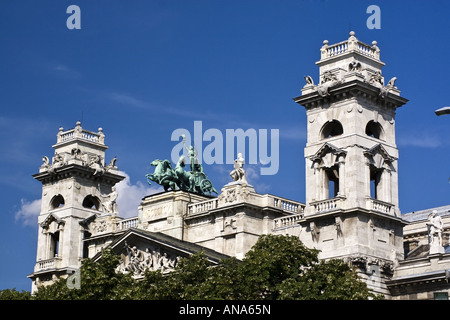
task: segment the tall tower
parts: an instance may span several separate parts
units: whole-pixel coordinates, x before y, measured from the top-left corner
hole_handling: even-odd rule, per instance
[[[385,84],[381,69],[385,65],[380,59],[380,51],[375,40],[370,46],[357,39],[353,31],[347,40],[331,45],[325,40],[321,49],[321,59],[316,63],[319,67],[319,80],[316,85],[310,76],[305,77],[306,82],[301,95],[293,100],[306,108],[307,118],[307,142],[304,152],[306,167],[306,201],[305,216],[301,223],[304,230],[302,239],[307,245],[321,249],[320,258],[344,258],[356,265],[372,287],[379,286],[378,291],[387,294],[383,288],[383,279],[390,277],[396,260],[402,257],[402,222],[398,205],[398,151],[395,141],[395,111],[407,102],[395,85],[395,76]]]
[[[37,258],[34,271],[29,277],[33,280],[32,291],[36,290],[39,285],[49,283],[62,276],[66,276],[70,272],[80,267],[82,258],[87,255],[83,243],[86,234],[82,222],[86,219],[95,217],[103,213],[117,215],[117,210],[108,197],[114,190],[114,185],[123,179],[115,165],[115,158],[107,165],[105,165],[105,151],[108,147],[104,143],[104,134],[100,127],[96,133],[83,129],[80,122],[77,122],[75,128],[66,131],[61,127],[57,135],[57,142],[53,147],[55,151],[51,163],[47,156],[43,156],[43,163],[39,170],[33,177],[42,183],[42,199],[41,210],[38,220],[39,228],[38,235]]]

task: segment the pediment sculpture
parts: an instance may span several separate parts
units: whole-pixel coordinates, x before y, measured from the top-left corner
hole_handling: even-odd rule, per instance
[[[116,267],[116,272],[128,273],[132,272],[134,277],[139,277],[144,275],[145,270],[155,271],[160,269],[163,273],[167,273],[173,271],[178,262],[179,257],[160,248],[155,246],[148,246],[145,250],[139,249],[135,246],[129,246],[126,241],[124,247],[126,252],[121,254],[120,264]]]

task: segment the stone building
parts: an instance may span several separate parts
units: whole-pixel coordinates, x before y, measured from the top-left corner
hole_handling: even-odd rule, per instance
[[[407,102],[395,85],[395,77],[386,82],[381,72],[385,64],[380,59],[380,50],[375,41],[370,45],[360,42],[351,31],[347,40],[331,45],[325,40],[320,50],[319,77],[316,85],[311,76],[305,76],[306,84],[294,101],[305,108],[307,116],[307,142],[304,150],[306,181],[306,202],[302,203],[269,194],[260,194],[247,182],[243,166],[231,182],[222,187],[217,197],[179,190],[162,192],[145,197],[137,206],[137,217],[123,219],[116,204],[117,194],[114,186],[123,179],[113,159],[106,165],[104,137],[101,127],[96,133],[83,129],[79,122],[70,130],[59,129],[52,162],[45,156],[38,173],[32,177],[42,182],[42,206],[38,221],[39,229],[36,265],[32,274],[32,290],[57,278],[67,276],[79,268],[83,258],[99,259],[103,248],[108,247],[121,256],[122,262],[116,271],[125,272],[133,271],[138,278],[146,268],[168,272],[176,265],[178,258],[203,250],[212,264],[227,256],[234,256],[241,259],[262,234],[289,234],[298,236],[306,246],[320,249],[320,259],[340,258],[355,266],[359,274],[373,291],[394,299],[427,299],[448,297],[450,265],[445,232],[450,226],[450,206],[401,215],[398,203],[398,151],[395,140],[395,111]]]

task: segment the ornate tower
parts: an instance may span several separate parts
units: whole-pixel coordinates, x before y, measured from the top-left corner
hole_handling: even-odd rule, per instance
[[[77,122],[75,128],[65,131],[61,127],[57,135],[57,142],[53,147],[55,151],[51,164],[47,157],[43,156],[43,163],[39,170],[33,177],[42,183],[42,199],[41,210],[38,220],[39,227],[38,236],[37,259],[34,271],[29,277],[33,280],[32,292],[41,284],[49,283],[62,276],[66,275],[75,269],[79,268],[81,259],[86,255],[87,248],[83,247],[83,239],[87,236],[83,223],[86,219],[93,218],[103,213],[115,216],[117,212],[115,200],[110,198],[115,194],[114,185],[123,179],[115,165],[116,159],[111,160],[110,164],[105,166],[105,151],[108,147],[104,143],[104,135],[100,127],[97,133],[83,129],[80,122]]]
[[[380,292],[387,294],[383,287],[383,279],[391,276],[395,260],[402,257],[402,222],[398,205],[398,151],[395,141],[395,111],[408,101],[401,96],[393,77],[386,85],[381,70],[385,64],[380,60],[380,51],[375,40],[370,46],[357,39],[353,31],[348,40],[331,45],[325,40],[321,49],[321,58],[318,62],[320,77],[317,85],[310,76],[305,77],[306,82],[301,95],[293,100],[306,108],[307,117],[307,142],[304,152],[306,167],[306,205],[304,219],[300,222],[303,228],[302,239],[306,244],[321,249],[321,258],[344,258],[354,263],[367,278],[370,285]]]

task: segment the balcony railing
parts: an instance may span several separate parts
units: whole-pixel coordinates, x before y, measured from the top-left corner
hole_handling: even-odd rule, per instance
[[[60,127],[57,137],[57,143],[60,143],[72,140],[77,138],[100,144],[104,144],[104,136],[102,128],[98,128],[98,133],[83,129],[79,120],[76,124],[75,128],[68,130],[64,132],[62,127]]]
[[[339,204],[341,200],[342,199],[337,197],[335,198],[312,202],[310,203],[314,208],[314,212],[316,213],[330,211],[335,210],[339,208]]]
[[[379,60],[380,58],[380,51],[377,46],[377,42],[373,41],[371,46],[360,41],[356,38],[354,36],[355,33],[352,31],[348,40],[343,41],[332,45],[328,45],[328,41],[325,40],[321,49],[321,59],[324,59],[342,54],[349,52],[356,52],[363,55]]]
[[[306,206],[302,203],[278,197],[268,194],[262,195],[254,193],[246,199],[242,200],[238,199],[234,201],[225,203],[220,206],[225,206],[239,202],[243,202],[262,207],[268,206],[274,208],[278,208],[289,213],[296,214],[303,213]],[[211,210],[215,209],[219,207],[219,199],[215,197],[215,199],[208,200],[191,204],[188,205],[188,215],[205,213]]]
[[[279,218],[274,219],[273,229],[283,228],[284,227],[288,227],[297,224],[297,221],[301,220],[303,218],[304,214],[302,213],[298,214],[297,214]]]
[[[138,226],[139,221],[138,217],[131,217],[133,218],[124,219],[116,223],[117,230],[125,230],[130,228],[134,228]]]
[[[204,213],[217,208],[218,204],[218,199],[216,198],[214,199],[208,200],[196,203],[190,204],[189,203],[188,210],[188,214],[193,214]]]
[[[40,271],[49,269],[53,269],[58,268],[61,260],[62,259],[58,257],[54,257],[54,258],[43,260],[38,261],[36,266],[35,268],[36,270],[34,271]]]
[[[392,207],[393,209],[393,204],[385,202],[380,200],[374,199],[370,199],[370,209],[372,209],[372,210],[388,214],[392,213],[391,212]]]

